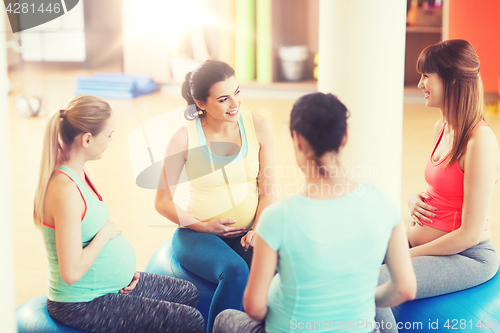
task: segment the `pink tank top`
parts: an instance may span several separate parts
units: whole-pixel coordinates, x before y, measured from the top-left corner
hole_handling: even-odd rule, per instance
[[[464,194],[464,173],[459,166],[458,161],[448,167],[443,167],[451,152],[448,152],[440,161],[436,162],[433,159],[434,153],[442,138],[446,124],[445,123],[438,137],[425,169],[425,179],[429,186],[427,192],[430,198],[425,200],[426,203],[437,208],[437,212],[438,218],[432,218],[433,223],[419,220],[424,224],[436,229],[449,232],[458,229],[461,225]],[[481,121],[477,126],[489,126],[485,121]],[[484,230],[488,230],[490,227],[488,218]]]

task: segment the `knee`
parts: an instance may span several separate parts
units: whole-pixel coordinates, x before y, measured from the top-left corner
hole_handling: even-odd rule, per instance
[[[204,331],[204,326],[205,326],[203,317],[199,311],[197,309],[193,308],[189,308],[185,311],[187,311],[187,315],[185,319],[185,322],[181,325],[179,326],[182,326],[182,332],[189,333],[203,333]]]
[[[490,266],[489,264],[489,269],[487,281],[493,278],[497,273],[499,269],[499,263],[497,258],[496,262],[493,262]]]
[[[213,327],[213,333],[237,333],[234,329],[233,325],[231,324],[232,320],[239,311],[231,309],[227,309],[218,314],[216,318],[215,319]]]
[[[249,269],[245,261],[241,260],[242,261],[228,263],[224,268],[222,273],[219,278],[221,281],[225,279],[229,279],[233,283],[246,285],[248,278],[249,273]]]

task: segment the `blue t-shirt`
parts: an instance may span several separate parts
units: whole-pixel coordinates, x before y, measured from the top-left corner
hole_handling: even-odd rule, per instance
[[[356,189],[345,196],[331,200],[313,200],[301,195],[282,200],[268,207],[263,211],[256,229],[257,234],[272,248],[279,253],[277,273],[273,279],[268,294],[268,311],[266,319],[266,332],[328,332],[338,330],[345,332],[370,332],[374,329],[375,305],[374,295],[378,280],[380,266],[384,259],[388,243],[393,229],[400,219],[400,208],[389,195],[373,185],[359,184]]]

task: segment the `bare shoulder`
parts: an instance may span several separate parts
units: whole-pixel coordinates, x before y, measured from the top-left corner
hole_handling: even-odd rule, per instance
[[[465,162],[464,168],[475,168],[475,166],[481,166],[485,167],[488,166],[496,168],[496,174],[495,179],[497,180],[500,176],[500,155],[497,138],[492,129],[488,126],[479,126],[473,131],[469,140],[468,140],[465,152]],[[477,168],[479,172],[484,173],[484,168]]]
[[[444,125],[444,120],[445,119],[441,118],[440,119],[436,121],[434,128],[434,130],[441,130]]]
[[[59,173],[55,173],[51,178],[48,185],[46,195],[46,200],[49,199],[60,201],[64,199],[81,198],[80,193],[77,186],[70,178],[63,174]]]
[[[487,162],[489,165],[490,161],[500,169],[500,153],[496,136],[492,129],[488,126],[479,126],[473,131],[469,140],[468,140],[465,152],[465,161],[474,164]]]
[[[498,143],[497,138],[495,134],[492,129],[488,126],[479,126],[473,131],[469,140],[467,144],[467,149],[472,148],[472,149],[482,147],[493,150],[492,152],[498,151]]]
[[[272,138],[272,129],[271,122],[265,117],[261,115],[252,113],[252,117],[255,130],[256,133],[259,141],[260,142],[262,143],[262,140],[266,140],[267,139]]]
[[[65,174],[55,173],[49,182],[46,193],[44,210],[45,208],[44,219],[46,223],[53,224],[53,219],[57,216],[71,216],[74,214],[80,214],[86,208],[77,185],[69,178]]]
[[[181,142],[186,141],[187,144],[188,135],[187,126],[188,125],[184,125],[177,128],[172,135],[171,140],[173,140],[180,143]]]
[[[172,135],[169,141],[167,148],[167,152],[169,155],[181,152],[186,152],[188,149],[188,134],[187,125],[183,125],[176,129]]]

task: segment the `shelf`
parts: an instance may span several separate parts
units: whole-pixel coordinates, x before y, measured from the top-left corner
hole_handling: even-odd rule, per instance
[[[435,27],[415,26],[407,26],[406,28],[406,32],[411,33],[432,33],[441,34],[442,32],[442,27]]]

